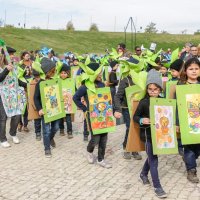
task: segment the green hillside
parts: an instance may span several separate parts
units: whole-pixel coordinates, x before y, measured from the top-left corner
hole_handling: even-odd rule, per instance
[[[32,50],[39,49],[43,46],[52,47],[56,52],[61,53],[69,51],[76,52],[80,54],[89,52],[90,53],[104,53],[106,48],[107,49],[111,50],[112,47],[116,47],[119,42],[124,42],[124,33],[108,32],[94,32],[82,31],[68,32],[64,30],[51,30],[29,29],[7,28],[0,28],[0,38],[4,39],[7,44],[15,48],[19,51],[26,50]],[[154,42],[158,44],[157,50],[162,47],[165,50],[170,47],[172,50],[178,47],[182,48],[185,42],[189,41],[199,45],[200,41],[200,35],[183,35],[161,34],[153,34],[137,33],[136,37],[137,41],[137,45],[143,44],[144,46],[149,48],[151,42]],[[131,50],[131,35],[130,32],[127,36],[127,48]]]

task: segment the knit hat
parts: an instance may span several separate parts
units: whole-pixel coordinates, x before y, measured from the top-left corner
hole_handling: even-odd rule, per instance
[[[175,60],[172,64],[171,62],[170,69],[173,69],[179,72],[181,69],[183,65],[184,61],[180,59]]]
[[[64,63],[63,64],[61,68],[60,72],[65,71],[65,72],[70,71],[70,66]]]
[[[115,67],[116,63],[117,64],[119,63],[116,61],[112,61],[110,62],[110,66],[111,68]]]
[[[49,58],[43,57],[41,61],[41,67],[44,73],[47,74],[51,69],[55,68],[56,64],[51,60]]]
[[[8,46],[6,46],[7,48],[7,50],[9,54],[14,53],[17,51],[13,48]],[[2,47],[1,53],[4,54],[4,51]]]
[[[100,67],[99,63],[98,63],[92,62],[94,63],[89,63],[87,66],[94,71],[95,71]]]
[[[148,86],[150,84],[156,84],[162,88],[162,81],[160,75],[160,73],[154,69],[151,69],[148,73],[147,77],[146,86]]]

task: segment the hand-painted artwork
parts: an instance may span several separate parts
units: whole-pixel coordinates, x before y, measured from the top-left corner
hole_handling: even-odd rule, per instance
[[[6,113],[7,117],[11,117],[17,115],[23,114],[24,109],[26,105],[26,98],[25,94],[24,89],[18,86],[17,72],[17,68],[15,66],[14,69],[11,74],[10,72],[6,77],[3,82],[1,82],[0,88],[1,94],[1,98],[3,103],[4,109]]]
[[[40,87],[42,103],[42,107],[45,114],[44,115],[45,123],[53,121],[61,118],[65,116],[66,114],[65,115],[63,100],[62,95],[61,82],[57,80],[50,80],[46,81],[42,81],[40,84]]]
[[[71,68],[71,79],[72,77],[75,81],[75,79],[77,75],[77,71],[78,73],[79,67],[78,66],[74,66],[72,67]]]
[[[154,106],[155,126],[156,140],[157,148],[163,149],[164,148],[175,148],[174,128],[173,125],[173,107],[171,106]]]
[[[194,134],[200,134],[200,94],[188,94],[186,95],[186,99],[188,114],[188,121],[189,129],[189,133]]]
[[[106,88],[100,88],[96,90],[96,94],[89,91],[88,90],[89,104],[90,118],[93,134],[99,134],[114,131],[115,129],[115,120],[113,116],[113,110],[111,97],[110,88],[104,87]]]

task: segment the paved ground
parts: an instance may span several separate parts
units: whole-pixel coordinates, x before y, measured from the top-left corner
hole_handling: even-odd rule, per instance
[[[106,154],[106,159],[110,161],[113,165],[113,169],[105,169],[95,165],[91,165],[86,162],[85,155],[85,151],[87,143],[83,142],[82,134],[78,133],[77,130],[80,131],[82,126],[75,124],[74,128],[76,132],[73,139],[69,140],[66,136],[61,136],[57,134],[55,140],[58,147],[52,150],[53,158],[45,158],[44,155],[42,142],[36,141],[33,131],[29,133],[18,133],[21,143],[17,145],[12,144],[12,148],[6,149],[0,148],[0,200],[27,200],[31,199],[38,200],[102,200],[144,200],[157,199],[154,194],[152,187],[144,187],[138,180],[138,176],[144,161],[145,153],[142,153],[144,160],[138,161],[132,159],[128,162],[122,158],[122,148],[121,143],[123,139],[124,131],[124,125],[117,126],[117,131],[113,134],[109,134],[109,139]],[[200,199],[200,184],[192,184],[187,181],[185,172],[185,168],[182,159],[176,154],[171,156],[163,156],[159,157],[159,172],[162,185],[165,190],[168,194],[168,199],[188,199],[195,200]],[[9,142],[11,139],[8,135]],[[198,176],[200,177],[199,171]]]

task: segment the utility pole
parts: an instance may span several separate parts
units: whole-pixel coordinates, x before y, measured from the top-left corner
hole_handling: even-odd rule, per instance
[[[25,9],[24,18],[24,30],[26,27],[26,11]]]
[[[5,11],[5,16],[4,23],[4,27],[6,27],[6,9]]]
[[[116,17],[115,15],[114,24],[114,32],[116,32]]]
[[[47,30],[49,27],[49,14],[48,12],[47,24]]]

